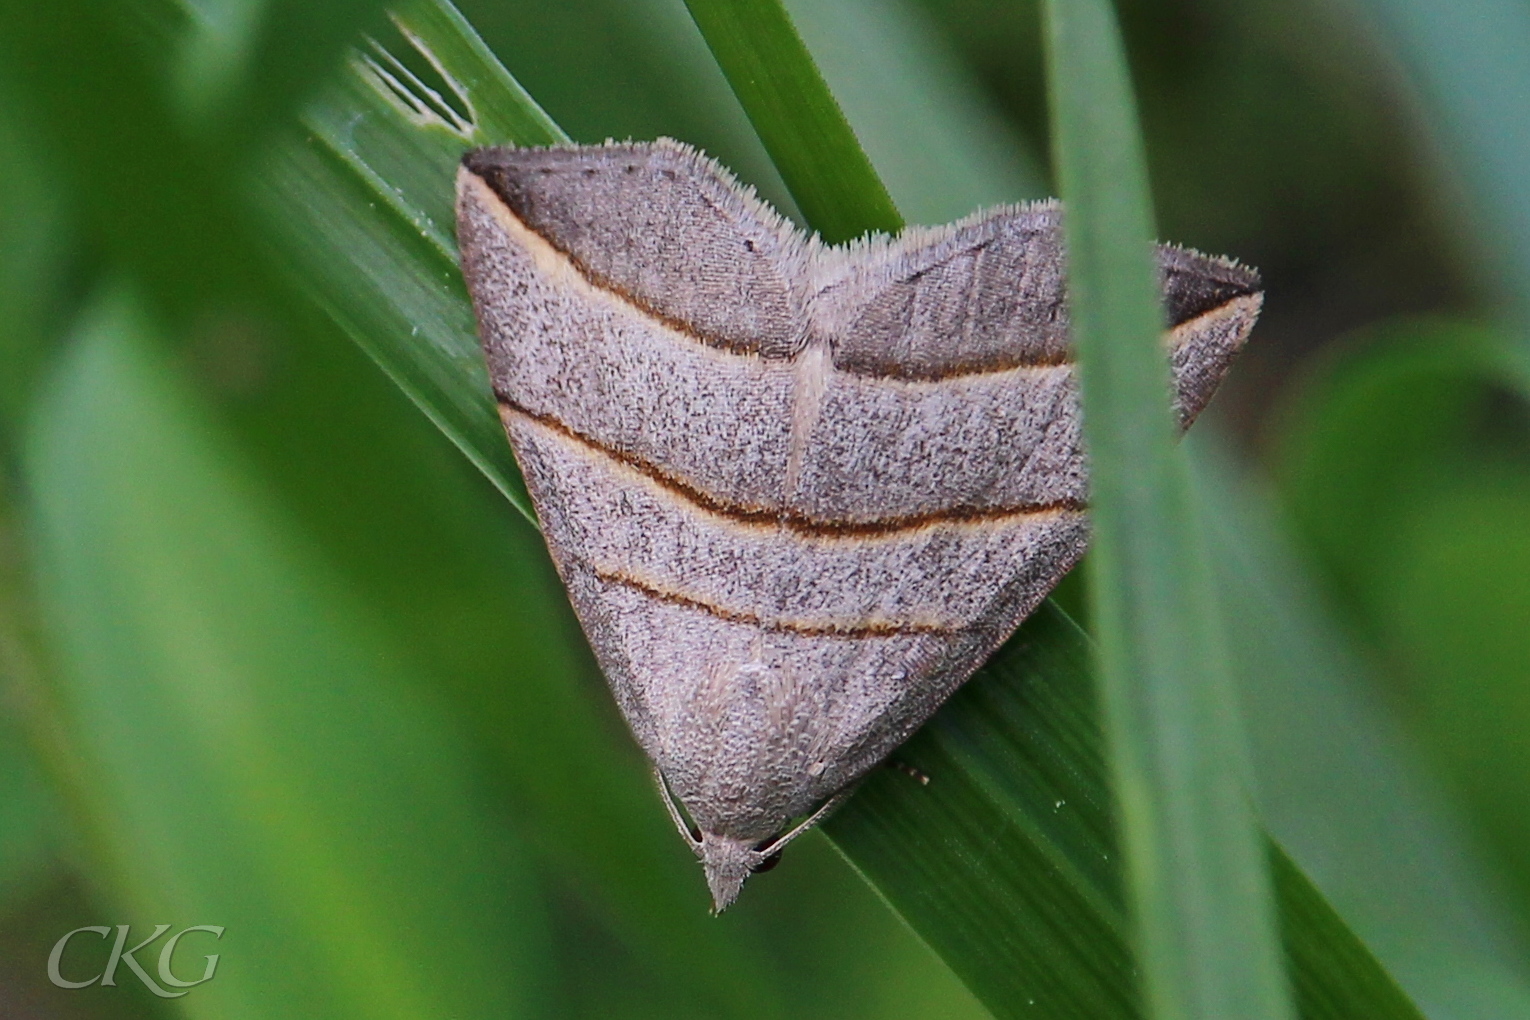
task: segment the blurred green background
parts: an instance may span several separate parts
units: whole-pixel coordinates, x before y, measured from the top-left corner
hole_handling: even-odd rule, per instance
[[[375,140],[347,97],[370,81],[346,52],[364,29],[440,93],[437,121],[478,114],[371,4],[241,0],[69,0],[54,10],[11,0],[0,6],[0,1013],[3,1017],[403,1017],[983,1017],[985,1008],[820,835],[805,838],[723,918],[707,917],[704,885],[660,808],[524,516],[439,428],[408,399],[435,384],[387,360],[389,328],[432,344],[452,266],[425,242],[449,229],[450,167]],[[1122,0],[1162,237],[1258,265],[1268,286],[1265,318],[1191,444],[1208,507],[1266,824],[1426,1015],[1530,1018],[1530,185],[1530,11],[1509,0]],[[789,0],[787,8],[908,221],[942,223],[986,204],[1047,195],[1046,115],[1036,6],[1024,0]],[[526,92],[576,141],[671,135],[704,147],[789,213],[794,208],[680,0],[463,0],[459,9]],[[122,970],[117,987],[62,990],[46,981],[47,950],[70,928],[133,923],[135,944],[157,923],[226,925],[219,942],[187,940],[176,972],[194,977],[204,953],[222,953],[219,976],[176,1000],[158,999]],[[317,200],[293,198],[336,165],[336,144],[370,169],[394,160],[423,195],[413,233],[354,237],[376,259],[326,276]],[[329,208],[376,209],[378,180],[355,172]],[[93,974],[96,935],[84,935],[65,959]],[[363,284],[422,312],[401,326]],[[440,269],[428,284],[389,274],[414,263]],[[1059,596],[1074,611],[1083,605],[1073,577]]]

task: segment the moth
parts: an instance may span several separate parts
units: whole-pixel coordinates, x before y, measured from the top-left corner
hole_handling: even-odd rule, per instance
[[[498,406],[559,573],[629,727],[654,765],[663,802],[702,864],[716,911],[733,903],[746,879],[822,818],[937,709],[1014,630],[1086,550],[1088,490],[1076,375],[1069,339],[1060,207],[1055,203],[999,207],[947,226],[829,246],[795,228],[700,151],[666,139],[659,142],[477,150],[464,157],[457,181],[458,243]],[[1251,330],[1263,300],[1258,274],[1235,262],[1165,245],[1157,249],[1176,414],[1186,427],[1204,406]]]

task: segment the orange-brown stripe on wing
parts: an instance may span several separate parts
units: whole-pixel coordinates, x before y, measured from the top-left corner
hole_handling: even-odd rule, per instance
[[[465,170],[460,174],[459,227],[464,272],[473,296],[494,390],[533,414],[554,417],[605,446],[663,466],[721,500],[778,507],[784,479],[793,379],[790,363],[734,354],[706,345],[655,320],[617,294],[595,286],[571,265],[567,258],[519,220],[482,180]]]
[[[1081,543],[1085,520],[1081,507],[1013,507],[1004,515],[886,521],[877,529],[798,526],[695,501],[671,484],[543,422],[506,408],[504,414],[554,554],[588,565],[593,571],[709,607],[729,618],[753,620],[767,628],[846,633],[864,630],[948,631],[966,627],[986,614],[998,592],[1033,561],[1046,559],[1050,545]]]

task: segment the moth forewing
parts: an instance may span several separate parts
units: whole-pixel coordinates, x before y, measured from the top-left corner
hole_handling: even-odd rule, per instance
[[[1087,475],[1066,313],[1060,208],[1054,203],[994,209],[952,225],[831,247],[801,233],[700,152],[663,139],[658,142],[476,151],[465,157],[458,181],[458,241],[499,408],[560,575],[629,726],[660,774],[662,794],[681,803],[699,832],[669,807],[705,867],[716,910],[730,904],[744,882],[927,719],[1076,563],[1086,546]],[[1177,411],[1186,425],[1200,412],[1250,331],[1262,300],[1257,274],[1236,263],[1166,246],[1159,253]]]

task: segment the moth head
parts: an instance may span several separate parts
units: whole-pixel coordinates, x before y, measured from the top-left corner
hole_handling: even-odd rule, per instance
[[[714,903],[714,913],[720,913],[736,900],[745,881],[753,873],[773,866],[772,853],[756,849],[754,842],[702,831],[699,843],[695,844],[695,850],[702,863]]]

